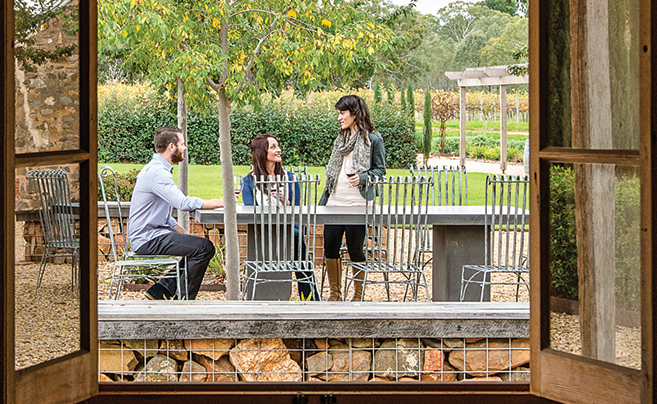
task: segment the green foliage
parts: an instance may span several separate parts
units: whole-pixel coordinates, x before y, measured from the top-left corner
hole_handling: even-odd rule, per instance
[[[402,88],[400,92],[400,108],[402,112],[407,113],[407,109],[408,107],[406,103],[405,90]]]
[[[372,109],[372,120],[376,130],[380,132],[383,138],[386,151],[386,167],[393,168],[407,168],[412,164],[416,163],[418,149],[416,149],[414,131],[412,130],[410,118],[396,107],[388,105],[382,105]],[[328,163],[328,153],[326,160]],[[328,151],[330,154],[330,147]]]
[[[374,94],[374,103],[376,104],[380,104],[382,99],[380,84],[377,80],[374,84],[374,90],[373,88]]]
[[[571,167],[553,165],[550,171],[549,215],[550,219],[550,257],[551,295],[573,299],[577,299],[578,295],[577,248],[575,217],[575,206],[574,173]]]
[[[409,83],[407,89],[407,102],[409,106],[409,114],[413,116],[414,118],[415,112],[415,99],[414,94],[413,85]]]
[[[616,284],[616,304],[620,307],[637,311],[640,307],[640,285],[641,281],[640,272],[640,179],[635,175],[621,176],[617,181],[616,190],[615,225],[615,246],[616,266],[615,270]]]
[[[178,78],[183,81],[189,106],[200,109],[209,106],[213,96],[224,91],[231,104],[257,106],[262,93],[278,94],[292,82],[299,93],[306,93],[338,81],[347,86],[363,74],[371,76],[377,66],[376,54],[389,46],[391,33],[387,27],[350,2],[319,2],[312,0],[298,0],[294,2],[255,0],[244,2],[232,2],[204,0],[146,0],[136,2],[132,0],[102,0],[99,4],[99,44],[101,49],[131,49],[126,56],[126,62],[144,67],[148,77],[159,90],[172,89]],[[222,33],[227,35],[227,43],[221,43]]]
[[[208,271],[216,275],[225,277],[225,245],[219,245],[218,242],[215,246],[215,254],[208,264]]]
[[[335,137],[339,129],[332,100],[319,99],[313,102],[301,102],[297,99],[264,100],[259,110],[247,106],[236,109],[231,113],[231,144],[233,164],[251,165],[250,143],[253,138],[263,133],[270,133],[279,139],[285,164],[298,165],[321,166],[327,164]],[[153,136],[157,128],[167,125],[176,125],[176,115],[166,97],[156,93],[145,86],[106,86],[99,90],[98,126],[99,134],[99,160],[109,163],[117,162],[147,163],[154,152]],[[371,107],[372,122],[383,137],[387,153],[386,162],[389,167],[407,167],[415,162],[417,150],[409,117],[397,108],[386,104]],[[218,140],[219,128],[217,108],[189,112],[188,133],[189,160],[191,164],[220,164]]]
[[[429,156],[431,152],[432,130],[431,95],[429,90],[425,90],[425,94],[424,109],[423,113],[424,121],[423,151],[425,162],[428,161]]]
[[[77,15],[77,6],[68,5],[65,0],[37,0],[33,1],[15,0],[14,4],[15,16],[15,57],[25,71],[30,72],[36,71],[36,67],[50,61],[73,55],[78,46],[75,41],[68,46],[56,45],[48,48],[36,45],[34,34],[43,29],[47,28],[49,24],[60,22],[64,28],[61,33],[72,36],[76,35],[78,30]],[[57,17],[60,21],[54,21]]]
[[[136,183],[136,178],[139,173],[139,170],[133,169],[127,172],[115,172],[120,201],[125,202],[131,200],[132,192]],[[114,182],[111,176],[103,177],[103,183],[108,201],[115,201],[116,197],[114,187]],[[102,191],[99,183],[98,188],[98,200],[102,202]]]
[[[395,101],[395,93],[393,85],[389,82],[386,87],[387,95],[387,102],[389,105],[393,105]]]
[[[477,159],[494,160],[500,160],[500,141],[499,137],[492,136],[477,135],[466,137],[466,155],[471,158]],[[525,140],[507,140],[507,161],[512,162],[521,162],[523,157]],[[450,152],[459,153],[459,137],[452,137],[446,139],[445,153],[452,153]],[[433,149],[438,150],[438,144],[436,144]]]
[[[485,6],[491,9],[496,10],[508,14],[512,16],[517,14],[518,10],[518,3],[514,0],[484,0],[483,2]]]

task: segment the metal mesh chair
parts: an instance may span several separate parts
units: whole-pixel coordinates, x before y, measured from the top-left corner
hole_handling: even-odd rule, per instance
[[[411,164],[410,169],[411,175],[430,177],[433,179],[433,186],[430,192],[430,205],[435,206],[451,205],[452,206],[460,206],[467,205],[468,190],[467,171],[465,166],[444,166],[440,167],[428,166],[412,166]]]
[[[108,299],[118,299],[125,281],[145,280],[152,281],[163,278],[175,278],[177,286],[176,296],[181,300],[187,298],[187,276],[186,265],[179,265],[185,257],[138,255],[131,251],[128,240],[116,175],[110,166],[105,165],[100,168],[98,175],[111,247],[111,252],[113,259],[113,270],[108,295]],[[111,209],[116,209],[116,226],[112,220]],[[108,179],[109,193],[106,189],[105,177]]]
[[[440,167],[428,166],[412,166],[411,164],[410,169],[411,175],[418,176],[424,176],[433,180],[433,185],[430,190],[429,202],[431,206],[440,206],[444,205],[459,206],[467,205],[468,191],[467,171],[465,166],[444,166]],[[428,225],[426,229],[427,235],[427,248],[422,253],[429,256],[424,262],[423,266],[429,265],[433,258],[433,250],[431,233]]]
[[[307,176],[303,174],[299,177],[273,177],[254,179],[255,203],[253,218],[255,247],[255,260],[244,262],[242,274],[242,299],[255,299],[257,287],[266,283],[293,282],[292,273],[296,274],[296,281],[309,283],[315,292],[319,290],[314,268],[314,259],[316,247],[315,237],[307,237],[307,228],[316,226],[317,188],[320,182],[319,176]],[[286,206],[278,202],[286,200]],[[322,299],[319,292],[316,300]],[[278,198],[269,195],[279,194]],[[296,202],[287,205],[290,200]]]
[[[400,284],[405,286],[404,301],[411,291],[412,300],[417,301],[419,287],[423,287],[430,301],[430,294],[423,268],[422,251],[426,249],[427,237],[426,230],[428,213],[429,195],[432,179],[424,177],[397,177],[368,179],[367,187],[374,187],[377,197],[367,203],[366,212],[366,224],[371,227],[374,237],[379,241],[371,246],[372,254],[366,254],[366,262],[348,262],[347,266],[351,268],[351,275],[347,274],[345,281],[345,296],[351,283],[363,281],[361,300],[365,296],[367,285],[385,283],[388,301],[391,301],[389,284]]]
[[[55,170],[31,170],[25,175],[28,180],[34,181],[39,201],[39,212],[41,224],[44,231],[44,250],[41,260],[37,282],[36,291],[40,286],[44,275],[46,263],[49,258],[71,256],[72,260],[72,290],[77,291],[78,283],[78,266],[80,242],[79,237],[76,233],[73,208],[71,200],[69,183],[67,173],[61,169]]]
[[[515,285],[517,302],[519,297],[520,286],[525,286],[529,291],[529,268],[527,264],[527,244],[524,239],[528,231],[528,176],[488,176],[486,182],[486,194],[485,198],[486,210],[485,223],[486,227],[485,240],[485,265],[464,265],[462,269],[460,301],[464,301],[468,285],[477,284],[481,288],[480,301],[484,300],[485,293],[491,285]],[[493,279],[494,274],[500,277],[509,279]]]

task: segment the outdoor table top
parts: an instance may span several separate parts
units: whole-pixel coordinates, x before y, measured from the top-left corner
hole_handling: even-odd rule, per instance
[[[486,206],[428,206],[427,224],[434,225],[485,225],[485,218]],[[317,224],[366,224],[366,207],[335,207],[317,206]],[[211,224],[224,224],[224,208],[211,210],[207,209],[196,210],[192,217],[200,223]],[[252,224],[254,219],[254,206],[236,205],[237,224]]]

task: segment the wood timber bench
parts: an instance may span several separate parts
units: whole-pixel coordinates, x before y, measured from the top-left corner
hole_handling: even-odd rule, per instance
[[[529,338],[529,303],[453,302],[430,303],[344,302],[287,302],[199,301],[99,301],[98,306],[99,340],[128,339],[288,338],[462,338],[476,337],[497,338]]]

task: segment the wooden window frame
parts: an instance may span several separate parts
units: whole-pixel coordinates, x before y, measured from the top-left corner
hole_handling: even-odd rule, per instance
[[[655,271],[654,225],[656,216],[655,195],[655,130],[655,57],[651,52],[651,44],[655,42],[655,7],[651,7],[650,1],[641,0],[640,35],[641,50],[640,61],[641,82],[640,99],[640,150],[592,150],[550,147],[547,136],[549,123],[548,108],[549,85],[547,41],[550,2],[543,0],[533,0],[530,11],[530,132],[532,137],[530,156],[532,196],[530,211],[539,213],[530,217],[531,235],[531,267],[541,269],[532,271],[530,299],[532,303],[530,324],[531,334],[531,391],[537,395],[557,401],[574,402],[655,402],[655,392],[653,376],[654,361],[653,352],[655,329],[653,322],[656,301],[653,295],[652,288]],[[641,371],[550,349],[550,280],[548,263],[549,245],[549,219],[548,215],[549,167],[551,163],[574,163],[632,165],[641,168],[641,257],[642,295],[641,318],[642,360]],[[577,100],[572,100],[574,111]]]
[[[97,377],[98,367],[97,316],[97,285],[96,278],[97,256],[97,195],[96,191],[97,151],[96,93],[97,89],[96,1],[79,1],[79,49],[80,142],[78,150],[55,151],[15,154],[14,127],[15,120],[14,79],[15,70],[13,49],[14,31],[14,18],[13,1],[4,1],[1,11],[3,21],[1,74],[3,78],[2,97],[2,134],[2,172],[0,186],[3,190],[1,223],[3,232],[2,259],[3,286],[0,290],[3,314],[2,355],[3,402],[9,403],[32,402],[77,402],[96,396],[98,389]],[[80,301],[80,349],[68,355],[20,370],[15,370],[15,324],[14,285],[15,169],[22,167],[31,167],[64,164],[78,164],[80,171]]]
[[[0,13],[3,20],[0,74],[3,78],[1,118],[2,166],[0,179],[3,213],[0,218],[3,234],[1,245],[3,286],[0,290],[3,315],[2,350],[3,366],[0,371],[3,382],[3,402],[13,403],[22,398],[27,389],[36,391],[38,402],[78,402],[89,398],[92,403],[135,402],[215,402],[221,399],[253,402],[290,403],[299,395],[305,395],[315,402],[361,403],[365,401],[418,403],[430,400],[458,403],[548,403],[547,397],[558,400],[581,401],[600,396],[603,387],[627,398],[627,383],[639,391],[641,402],[655,402],[655,383],[653,378],[655,325],[652,320],[657,304],[652,291],[655,273],[655,239],[652,233],[657,224],[657,207],[654,203],[657,186],[657,156],[654,150],[657,140],[656,110],[653,100],[657,92],[655,58],[650,47],[657,39],[657,13],[649,0],[641,0],[641,44],[648,49],[641,54],[641,144],[639,154],[622,157],[618,153],[577,150],[565,151],[547,147],[544,135],[548,118],[543,107],[548,85],[544,66],[548,56],[543,49],[547,24],[548,0],[532,0],[530,7],[530,74],[534,79],[530,81],[531,180],[532,212],[540,212],[540,206],[546,206],[548,164],[552,162],[599,162],[625,164],[639,160],[642,171],[642,224],[642,359],[642,370],[638,371],[557,352],[549,348],[548,312],[549,308],[546,265],[547,243],[541,245],[546,235],[546,214],[536,214],[531,217],[532,303],[531,317],[532,377],[530,385],[521,383],[398,383],[394,384],[340,383],[266,384],[255,383],[168,385],[138,384],[104,384],[99,387],[97,382],[96,273],[96,238],[91,236],[96,230],[96,168],[97,164],[96,101],[96,1],[80,0],[80,120],[80,149],[75,151],[36,153],[18,156],[14,154],[14,112],[13,1],[4,1]],[[19,372],[14,369],[14,237],[5,237],[14,234],[14,180],[16,167],[63,163],[80,163],[81,207],[83,222],[81,252],[81,351]],[[572,369],[583,382],[575,386],[559,380],[565,369]],[[337,401],[320,399],[327,395],[336,395]]]

